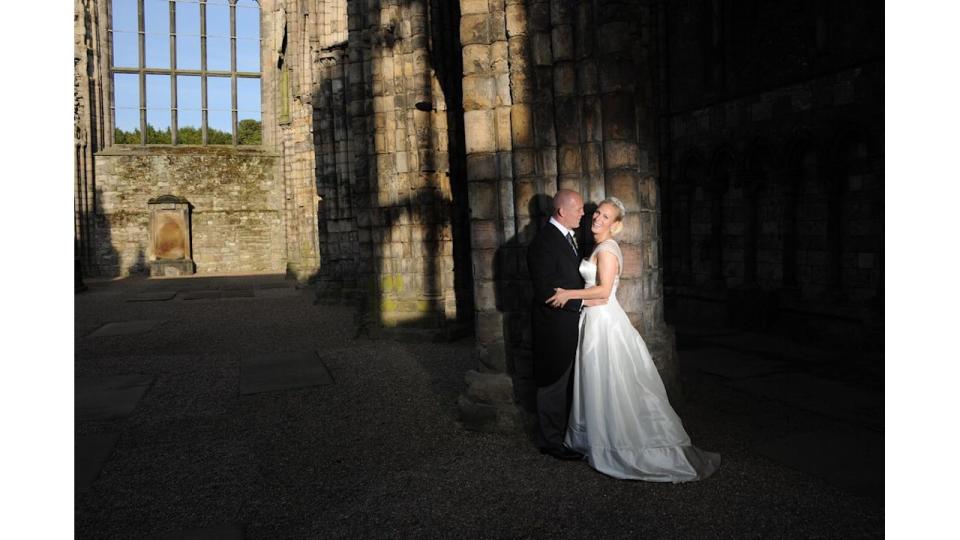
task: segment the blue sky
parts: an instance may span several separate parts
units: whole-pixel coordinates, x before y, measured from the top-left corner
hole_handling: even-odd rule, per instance
[[[146,67],[170,68],[170,2],[166,0],[144,0],[144,28]],[[196,0],[176,0],[176,18],[177,68],[200,69],[200,3]],[[113,0],[114,65],[118,67],[138,67],[137,0]],[[206,4],[207,40],[207,69],[228,71],[230,67],[230,49],[229,4],[227,0],[208,0]],[[259,72],[259,7],[254,0],[238,0],[236,12],[237,36],[237,71]],[[139,112],[138,81],[136,75],[115,74],[116,127],[129,130],[139,128]],[[148,123],[162,129],[170,126],[171,91],[169,75],[147,75],[147,95]],[[230,132],[230,78],[210,76],[208,80],[208,119],[210,127]],[[200,127],[200,76],[179,76],[177,83],[178,107],[178,125]],[[260,119],[260,80],[238,78],[238,119],[251,118]]]

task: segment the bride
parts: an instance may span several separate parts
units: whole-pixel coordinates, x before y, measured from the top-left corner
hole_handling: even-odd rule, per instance
[[[614,478],[677,482],[705,479],[717,470],[720,463],[720,454],[703,451],[693,446],[679,418],[670,405],[661,379],[643,340],[616,299],[616,292],[623,261],[622,253],[613,235],[621,231],[624,206],[617,198],[609,197],[600,203],[593,215],[591,230],[597,245],[591,256],[580,263],[580,272],[586,282],[586,288],[581,290],[556,289],[556,294],[546,302],[558,307],[573,299],[609,299],[607,304],[583,308],[580,320],[580,330],[573,387],[573,397],[565,445],[584,454],[593,468]]]

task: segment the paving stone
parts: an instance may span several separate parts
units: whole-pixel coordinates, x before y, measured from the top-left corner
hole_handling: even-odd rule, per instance
[[[202,291],[218,290],[219,286],[210,280],[201,278],[194,281],[183,280],[182,282],[175,282],[174,286],[179,292]]]
[[[196,529],[175,531],[144,537],[149,540],[243,540],[244,536],[243,528],[239,525],[235,524],[227,524],[218,526]]]
[[[158,301],[164,301],[169,300],[175,297],[177,293],[176,291],[157,291],[155,292],[143,292],[131,297],[125,301],[129,302]]]
[[[240,377],[240,394],[247,394],[331,384],[334,382],[329,369],[314,351],[302,352],[272,353],[246,356],[241,358]]]
[[[221,291],[221,298],[226,298],[254,297],[254,291],[251,289],[237,289],[233,290],[225,290]]]
[[[884,493],[884,434],[851,426],[846,428],[832,428],[799,434],[760,444],[756,448],[759,453],[791,468],[817,476],[836,486],[860,495],[883,499]]]
[[[788,369],[788,364],[784,362],[767,360],[758,357],[720,348],[709,348],[684,351],[680,353],[681,361],[701,371],[730,379],[741,379],[781,372]]]
[[[270,289],[261,289],[256,291],[256,297],[271,298],[282,298],[295,296],[298,294],[298,290],[293,288],[274,288]]]
[[[138,374],[101,377],[76,377],[75,382],[75,420],[79,422],[90,420],[107,420],[126,417],[130,414],[151,384],[154,377]]]
[[[87,337],[96,337],[113,336],[137,334],[153,330],[163,322],[162,320],[137,320],[133,321],[113,322],[103,325]]]
[[[109,434],[102,434],[79,436],[75,437],[75,451],[74,455],[75,467],[75,493],[87,492],[98,476],[104,464],[110,456],[119,438],[119,434],[111,433]]]
[[[266,283],[261,283],[257,285],[257,289],[268,289],[289,288],[293,289],[293,285],[285,282],[268,282]]]
[[[783,373],[767,376],[726,382],[728,386],[756,395],[783,402],[803,409],[820,413],[830,417],[848,420],[870,427],[883,427],[883,392],[871,392],[833,381],[797,373]]]
[[[186,300],[209,299],[218,299],[222,297],[222,292],[220,291],[200,290],[202,291],[198,291],[188,292],[184,294],[183,299]]]

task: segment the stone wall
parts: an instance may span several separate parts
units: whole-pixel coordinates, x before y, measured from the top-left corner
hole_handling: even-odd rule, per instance
[[[317,285],[320,302],[359,302],[363,312],[360,322],[371,334],[425,331],[444,332],[471,319],[467,230],[462,224],[467,202],[463,188],[462,119],[458,60],[455,33],[456,10],[449,2],[406,2],[385,0],[376,2],[305,3],[307,9],[299,9],[297,24],[287,23],[287,56],[291,59],[309,58],[309,62],[292,60],[290,77],[297,82],[310,81],[301,91],[300,101],[310,104],[312,121],[311,156],[315,156],[316,188],[321,200],[318,209],[319,245],[323,262]],[[290,11],[297,2],[287,4],[288,22]]]
[[[809,340],[832,336],[851,344],[874,341],[882,327],[883,265],[884,168],[883,161],[883,9],[858,9],[856,2],[736,3],[671,2],[668,29],[664,43],[666,113],[663,125],[665,256],[671,321],[788,332]]]
[[[75,184],[77,254],[86,276],[113,277],[144,271],[149,254],[147,200],[165,193],[187,198],[193,206],[193,257],[198,273],[286,271],[306,282],[318,272],[317,197],[314,149],[312,143],[313,109],[309,102],[311,86],[309,77],[299,83],[279,77],[288,66],[283,64],[287,18],[284,6],[290,4],[293,15],[298,12],[297,2],[261,1],[262,147],[124,146],[112,145],[110,104],[111,84],[108,61],[109,2],[102,0],[75,0]],[[309,55],[291,60],[310,66]],[[299,20],[295,14],[289,24],[295,27]],[[281,115],[280,104],[286,104],[285,115]],[[280,95],[292,98],[285,103]]]
[[[146,272],[151,255],[148,230],[149,221],[148,200],[166,194],[183,197],[191,203],[192,257],[198,274],[217,273],[281,272],[285,271],[283,251],[276,248],[284,243],[282,181],[275,176],[277,156],[255,150],[240,150],[216,148],[114,148],[99,152],[96,157],[97,182],[96,233],[96,269],[101,276],[117,276]]]
[[[676,368],[672,334],[664,322],[659,246],[658,156],[655,48],[658,24],[654,3],[618,1],[572,2],[557,0],[461,0],[460,35],[463,49],[467,168],[477,321],[475,326],[479,361],[478,369],[468,374],[468,390],[459,402],[465,424],[476,429],[514,429],[525,417],[513,404],[518,399],[527,413],[532,413],[535,390],[532,371],[529,315],[531,292],[525,257],[527,244],[549,215],[551,197],[562,187],[580,192],[588,206],[578,240],[588,253],[592,243],[586,224],[593,209],[605,196],[617,196],[626,204],[625,228],[618,238],[625,257],[618,299],[647,342],[668,388],[676,390]]]

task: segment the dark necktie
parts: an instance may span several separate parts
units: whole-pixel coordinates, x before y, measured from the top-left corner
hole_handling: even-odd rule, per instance
[[[575,238],[572,234],[572,232],[568,232],[566,236],[567,239],[574,251],[576,255],[580,255],[579,254]]]

